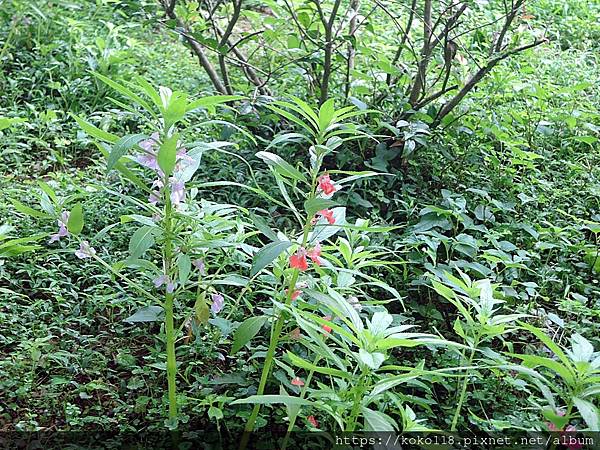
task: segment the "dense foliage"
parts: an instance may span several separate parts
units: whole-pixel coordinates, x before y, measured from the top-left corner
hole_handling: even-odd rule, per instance
[[[10,431],[202,429],[237,440],[243,431],[269,430],[284,449],[296,430],[413,432],[431,430],[488,432],[508,429],[577,432],[600,431],[600,151],[600,5],[595,2],[386,0],[179,1],[75,0],[67,2],[0,0],[0,137],[0,430]]]

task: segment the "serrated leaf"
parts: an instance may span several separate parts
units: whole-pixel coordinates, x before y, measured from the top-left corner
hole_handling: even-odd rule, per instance
[[[582,417],[585,421],[587,425],[589,430],[594,431],[600,431],[600,411],[595,405],[588,401],[575,397],[574,396],[573,401]]]

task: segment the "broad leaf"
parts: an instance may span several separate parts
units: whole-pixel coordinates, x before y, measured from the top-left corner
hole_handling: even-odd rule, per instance
[[[231,351],[231,355],[236,353],[253,338],[255,337],[267,320],[268,316],[259,316],[257,317],[251,317],[245,320],[236,330],[233,337],[233,343]]]
[[[260,250],[254,255],[251,271],[251,277],[258,273],[273,261],[284,251],[292,245],[292,243],[288,241],[276,241],[268,244]]]

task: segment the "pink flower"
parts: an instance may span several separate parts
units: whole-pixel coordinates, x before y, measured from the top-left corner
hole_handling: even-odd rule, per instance
[[[311,425],[316,428],[319,428],[319,426],[318,422],[314,416],[312,415],[311,415],[307,417],[308,423],[309,421]]]
[[[159,142],[159,132],[154,132],[149,139],[142,141],[138,144],[140,148],[145,151],[142,153],[137,155],[134,159],[140,164],[146,167],[156,171],[160,171],[157,159],[157,153]]]
[[[197,268],[202,276],[206,275],[205,264],[203,260],[201,259],[197,259],[193,261],[193,265]]]
[[[168,276],[164,274],[161,274],[160,276],[153,280],[154,286],[157,288],[161,287],[161,286],[170,282],[170,280]]]
[[[300,386],[298,387],[304,386],[305,383],[298,377],[296,377],[292,379],[291,384],[295,386]]]
[[[321,263],[321,262],[319,258],[321,254],[321,247],[319,243],[317,243],[315,247],[311,250],[307,252],[307,256],[313,261],[313,263],[320,267]]]
[[[291,298],[292,302],[293,301],[297,299],[301,295],[301,291],[300,290],[296,290],[292,293]],[[289,291],[287,288],[285,291],[286,296],[288,295]]]
[[[52,235],[48,243],[53,243],[60,240],[61,237],[65,237],[69,235],[67,227],[67,223],[69,218],[70,213],[67,211],[63,211],[61,214],[61,218],[57,220],[58,225],[59,229],[57,233]]]
[[[176,158],[177,162],[174,171],[179,172],[185,170],[190,164],[194,162],[194,159],[187,154],[187,150],[183,147],[178,149]]]
[[[330,176],[326,173],[318,178],[318,186],[321,191],[326,195],[329,196],[336,192],[337,189],[331,181]]]
[[[92,247],[91,247],[87,241],[82,241],[80,245],[80,247],[75,253],[76,256],[81,259],[91,258],[92,257],[96,254],[96,250]]]
[[[156,191],[154,191],[150,193],[148,198],[148,202],[153,205],[156,206],[160,200],[160,193]]]
[[[322,217],[326,219],[331,226],[335,223],[335,219],[333,215],[333,211],[328,209],[324,209],[317,212],[317,215]]]
[[[331,327],[325,324],[321,326],[323,327],[322,328],[325,332],[330,333],[331,333],[332,329]],[[332,317],[329,315],[322,317],[327,321],[331,321]]]
[[[300,271],[304,271],[308,269],[308,265],[306,257],[306,251],[304,248],[300,248],[294,255],[290,256],[289,260],[291,268],[299,269]]]
[[[174,205],[178,205],[185,200],[185,183],[181,181],[176,181],[173,179],[171,179],[171,196],[170,194],[171,201]]]
[[[218,314],[223,308],[224,304],[224,298],[221,294],[217,293],[216,294],[212,294],[211,298],[212,298],[211,310],[214,314]]]

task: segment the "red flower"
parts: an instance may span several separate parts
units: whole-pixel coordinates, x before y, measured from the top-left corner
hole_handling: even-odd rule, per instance
[[[299,269],[300,271],[304,271],[308,269],[308,265],[306,257],[306,252],[304,248],[300,248],[296,253],[289,258],[290,266],[293,268]]]
[[[295,386],[304,386],[305,383],[298,377],[296,377],[292,379],[291,384]]]
[[[319,243],[317,243],[317,245],[311,250],[306,253],[313,262],[315,264],[320,267],[321,263],[321,262],[319,258],[321,254],[321,247]]]
[[[331,327],[325,324],[321,326],[323,327],[322,328],[325,332],[330,333],[331,333],[332,329]],[[329,315],[322,317],[326,320],[330,322],[332,317]]]
[[[292,302],[293,301],[297,299],[301,294],[301,292],[300,290],[296,290],[292,293],[291,298]],[[287,296],[289,291],[288,289],[285,290],[286,296]]]
[[[331,195],[336,192],[336,188],[331,181],[330,177],[327,173],[318,178],[319,183],[318,186],[321,191],[327,195]]]
[[[328,209],[324,209],[317,212],[317,216],[318,215],[324,218],[332,225],[335,223],[335,219],[333,216],[333,211]]]
[[[313,427],[318,428],[319,426],[319,425],[316,419],[313,415],[311,415],[307,417],[307,419],[311,424]]]

